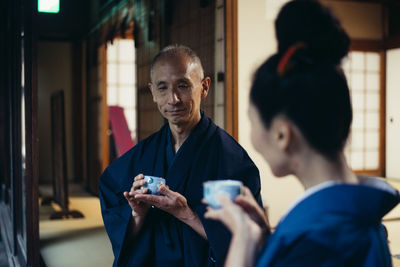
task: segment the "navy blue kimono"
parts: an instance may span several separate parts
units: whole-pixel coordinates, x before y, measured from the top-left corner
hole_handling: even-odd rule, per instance
[[[382,217],[397,205],[400,199],[399,193],[385,182],[377,179],[363,177],[360,185],[338,184],[327,187],[310,195],[297,204],[281,221],[275,231],[269,238],[264,251],[258,261],[257,267],[266,266],[375,266],[383,267],[391,265],[391,258],[384,230],[381,221]]]
[[[139,143],[129,151],[111,164],[104,172],[100,180],[99,188],[102,213],[105,226],[111,242],[115,258],[113,266],[222,266],[226,255],[230,240],[230,233],[221,223],[204,219],[205,205],[201,203],[203,191],[202,183],[207,180],[226,179],[232,179],[241,180],[249,188],[261,206],[259,171],[244,149],[230,136],[224,131],[218,127],[202,112],[202,118],[175,155],[171,154],[170,132],[169,125],[165,124],[159,131]],[[133,241],[128,241],[126,237],[127,227],[131,217],[131,208],[123,195],[123,191],[129,191],[132,185],[134,177],[140,173],[164,177],[169,188],[185,196],[191,209],[197,214],[203,224],[208,240],[204,239],[190,227],[169,214],[156,208],[151,208],[146,216],[145,221],[140,231]]]

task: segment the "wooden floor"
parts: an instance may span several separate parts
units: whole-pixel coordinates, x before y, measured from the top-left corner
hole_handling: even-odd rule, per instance
[[[70,187],[70,209],[79,210],[86,217],[79,219],[49,220],[50,214],[59,209],[57,205],[45,206],[40,206],[40,220],[39,224],[40,232],[40,247],[41,255],[46,266],[51,267],[85,267],[89,266],[104,267],[112,267],[113,257],[111,246],[103,225],[98,198],[85,193],[77,184]],[[48,187],[41,187],[39,191],[45,196],[51,192]]]

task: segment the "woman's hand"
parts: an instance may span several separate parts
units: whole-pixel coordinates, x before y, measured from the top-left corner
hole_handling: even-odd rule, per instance
[[[249,188],[243,185],[242,190],[242,194],[238,196],[235,200],[236,204],[237,204],[242,207],[242,208],[249,216],[252,220],[258,224],[266,236],[266,237],[269,236],[270,232],[270,226],[268,220],[264,211],[258,204],[254,197],[253,196]]]
[[[263,243],[264,239],[270,235],[270,228],[267,219],[263,210],[254,198],[250,190],[246,186],[242,186],[242,195],[237,196],[234,204],[226,195],[220,195],[219,197],[222,207],[221,209],[212,209],[211,207],[207,207],[207,211],[204,216],[209,219],[219,220],[230,230],[232,234],[247,232],[252,234],[257,243]]]
[[[204,216],[206,218],[220,221],[229,229],[233,236],[242,234],[243,233],[247,233],[256,242],[259,238],[262,231],[258,224],[252,220],[248,214],[240,207],[242,206],[237,205],[230,200],[228,196],[221,194],[218,198],[221,204],[221,209],[214,209],[209,206],[208,205],[207,210]]]
[[[242,207],[234,203],[225,195],[220,195],[219,198],[222,208],[218,209],[212,209],[211,207],[207,207],[207,211],[204,216],[209,219],[218,220],[222,222],[232,233],[232,238],[228,254],[226,259],[225,266],[235,267],[254,266],[256,252],[259,248],[260,243],[263,239],[263,231],[259,224],[250,217]],[[245,207],[254,205],[253,203],[249,198],[249,196],[245,195],[245,200],[241,200],[245,203]],[[246,209],[252,212],[256,210],[255,208],[250,209],[249,207]],[[258,207],[258,205],[258,204],[254,201]]]

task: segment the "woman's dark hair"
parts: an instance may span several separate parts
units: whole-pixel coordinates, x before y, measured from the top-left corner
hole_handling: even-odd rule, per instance
[[[347,55],[350,41],[347,35],[331,12],[316,1],[306,0],[298,0],[287,3],[281,10],[275,22],[276,32],[278,43],[278,52],[261,65],[255,74],[250,94],[251,101],[257,109],[265,126],[269,127],[271,122],[276,115],[283,114],[297,126],[311,146],[326,156],[335,158],[345,145],[352,119],[352,112],[348,86],[344,75],[339,65],[342,58]]]

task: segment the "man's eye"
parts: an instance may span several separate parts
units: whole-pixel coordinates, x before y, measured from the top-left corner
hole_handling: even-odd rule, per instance
[[[188,88],[188,85],[186,84],[179,84],[178,87],[180,89],[184,89]]]
[[[167,87],[165,86],[161,86],[163,87],[158,87],[158,90],[162,91],[167,90]]]

